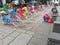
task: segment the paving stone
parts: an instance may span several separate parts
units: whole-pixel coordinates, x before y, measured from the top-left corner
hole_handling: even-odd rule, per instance
[[[20,29],[16,29],[16,31],[21,33],[22,31],[22,33],[26,32],[26,30]]]
[[[47,40],[44,41],[44,40],[36,38],[32,38],[32,39],[28,45],[47,45]]]
[[[41,25],[39,25],[39,27],[37,28],[38,29],[36,32],[36,33],[38,33],[38,34],[44,34],[44,35],[48,35],[51,27],[50,27],[51,26],[51,24],[49,24],[47,25],[47,24],[41,24]],[[45,26],[46,25],[46,26]]]
[[[31,31],[27,31],[24,33],[32,35],[35,33]]]
[[[9,27],[3,27],[5,28],[0,28],[1,29],[0,32],[8,32],[6,33],[11,32],[17,29]]]
[[[32,35],[22,33],[20,36],[19,36],[11,43],[8,45],[27,45],[28,41],[31,39]]]
[[[0,39],[2,39],[8,35],[7,33],[3,32],[1,32],[0,37]]]
[[[47,35],[49,34],[49,32],[39,31],[37,32],[36,33],[36,34],[40,34]]]
[[[4,37],[0,35],[0,40]]]
[[[14,31],[15,30],[11,30],[7,32],[1,32],[0,37],[0,39],[3,39],[4,38]]]
[[[8,27],[4,27],[3,25],[0,29],[1,29],[0,31],[6,30]],[[2,28],[3,27],[3,28]]]
[[[26,26],[22,29],[27,30],[31,30],[31,28],[36,24],[31,24],[33,25],[24,25]]]
[[[16,31],[12,33],[8,36],[15,38],[21,33],[23,32],[16,32]]]
[[[16,30],[14,27],[13,29],[11,28],[7,29],[3,32],[10,33]]]
[[[1,41],[3,41],[3,45],[7,45],[15,38],[10,37],[6,37],[6,38]]]
[[[0,45],[3,45],[3,41],[1,39],[0,41]]]
[[[38,34],[34,34],[33,37],[36,38],[46,40],[48,39],[48,35]]]

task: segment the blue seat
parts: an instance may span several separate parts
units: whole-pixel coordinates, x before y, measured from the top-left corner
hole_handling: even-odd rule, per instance
[[[46,18],[44,18],[44,22],[48,22],[48,19]]]

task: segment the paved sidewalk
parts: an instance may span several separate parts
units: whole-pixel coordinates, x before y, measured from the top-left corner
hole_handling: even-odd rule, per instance
[[[48,37],[49,31],[50,33],[50,29],[52,25],[53,24],[49,24],[42,22],[44,23],[39,23],[35,28],[36,32],[35,30],[35,33],[32,38],[29,42],[28,45],[47,45]]]
[[[39,39],[34,40],[35,39],[35,37],[42,36],[42,37],[47,37],[47,36],[43,35],[44,34],[46,33],[45,31],[47,31],[48,34],[49,30],[46,30],[44,31],[44,29],[47,29],[49,27],[50,27],[49,24],[46,24],[47,26],[46,28],[44,27],[43,26],[46,26],[44,25],[45,23],[42,23],[43,22],[43,18],[42,17],[45,13],[49,13],[50,10],[48,7],[47,9],[49,9],[49,10],[46,10],[46,12],[42,11],[37,13],[37,15],[31,18],[30,18],[31,20],[27,20],[27,22],[24,23],[23,26],[18,27],[18,28],[12,26],[9,26],[8,25],[7,26],[2,24],[2,23],[0,23],[0,45],[32,45],[31,43],[32,43],[32,40],[33,40],[33,42],[37,40],[40,41]],[[42,33],[42,35],[40,35],[39,33]],[[44,24],[40,26],[40,24]],[[41,38],[44,39],[44,38]],[[34,18],[34,17],[36,17]],[[41,27],[41,29],[40,28]],[[37,29],[39,29],[37,30]],[[41,30],[43,30],[41,31]],[[31,38],[33,38],[31,39]],[[42,26],[42,27],[41,26]],[[41,41],[42,41],[42,40]],[[37,43],[37,42],[36,42]],[[34,43],[35,44],[35,43]],[[38,44],[39,44],[39,43]],[[42,44],[42,43],[41,44]]]

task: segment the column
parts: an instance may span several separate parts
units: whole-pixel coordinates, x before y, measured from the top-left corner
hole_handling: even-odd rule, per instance
[[[2,0],[4,10],[6,11],[7,9],[6,0]]]
[[[6,0],[2,0],[3,5],[6,4]]]

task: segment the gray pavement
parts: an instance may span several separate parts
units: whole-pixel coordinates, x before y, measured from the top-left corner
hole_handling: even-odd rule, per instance
[[[39,24],[37,28],[36,27],[36,31],[28,45],[47,45],[48,37],[49,31],[51,27],[52,24],[48,24],[43,22],[44,23]]]
[[[58,35],[59,35],[59,29],[56,29],[60,27],[54,24],[55,25],[53,29],[53,32],[49,33],[51,34],[50,36],[49,34],[49,38],[50,38],[51,35],[51,39],[53,40],[48,39],[50,40],[48,41],[48,45],[60,45],[60,44],[58,40],[60,40],[59,38],[60,38]],[[60,22],[60,8],[59,10],[60,6],[57,6],[58,14],[57,19],[56,17],[56,22]],[[55,23],[55,22],[54,21],[54,23]],[[57,34],[57,35],[56,36],[56,34]],[[54,38],[54,36],[55,36],[55,37]],[[56,40],[55,41],[55,39],[56,39]]]
[[[38,12],[38,14],[37,12],[35,16],[35,13],[31,18],[30,16],[29,20],[23,21],[23,23],[24,21],[23,26],[17,27],[17,28],[13,26],[3,25],[4,24],[0,23],[0,45],[46,45],[47,43],[48,36],[49,32],[49,30],[52,24],[43,23],[43,18],[42,18],[45,13],[49,13],[49,12],[51,8],[52,7],[48,8],[45,8],[48,10]]]

